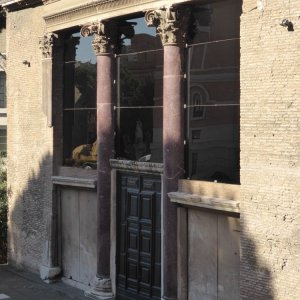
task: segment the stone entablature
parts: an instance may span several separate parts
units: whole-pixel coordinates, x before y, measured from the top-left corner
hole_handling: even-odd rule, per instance
[[[48,31],[55,31],[92,22],[96,20],[103,20],[134,13],[164,7],[170,5],[169,1],[165,0],[156,1],[150,0],[98,0],[75,6],[65,9],[69,3],[64,4],[65,0],[62,0],[57,3],[51,4],[47,6],[47,10],[45,12],[44,18],[46,25]],[[187,2],[193,2],[190,0],[174,0],[171,5]]]

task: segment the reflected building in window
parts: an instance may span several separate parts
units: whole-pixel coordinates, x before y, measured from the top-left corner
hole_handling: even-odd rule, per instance
[[[7,111],[6,106],[7,108],[6,97],[6,18],[2,13],[0,16],[0,153],[6,156],[7,146]]]
[[[153,29],[145,28],[139,28],[144,21],[141,17],[140,19],[129,20],[129,22],[136,22],[136,34],[128,41],[124,45],[118,58],[118,103],[116,108],[117,130],[117,157],[132,160],[150,160],[154,162],[162,162],[162,88],[163,54],[161,42]]]
[[[188,47],[188,100],[187,124],[188,146],[188,178],[231,183],[239,183],[239,124],[240,120],[239,107],[240,92],[239,75],[239,26],[232,26],[231,20],[237,20],[240,12],[238,6],[230,5],[218,2],[207,5],[195,5],[193,9],[194,23],[194,35]],[[220,18],[220,15],[225,15],[229,18]]]
[[[79,33],[75,33],[65,39],[64,50],[64,84],[63,115],[63,122],[64,124],[63,133],[64,161],[66,165],[96,168],[97,154],[96,140],[97,136],[96,131],[96,67],[95,56],[91,48],[91,39],[80,37]]]

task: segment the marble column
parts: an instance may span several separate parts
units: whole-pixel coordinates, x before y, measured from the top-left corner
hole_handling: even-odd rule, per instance
[[[145,16],[146,21],[148,26],[155,26],[158,34],[161,38],[164,48],[163,96],[163,161],[164,165],[163,182],[163,258],[163,280],[162,285],[163,299],[177,299],[177,208],[170,201],[167,193],[178,190],[178,179],[183,178],[184,174],[184,119],[183,68],[183,53],[187,23],[189,16],[189,11],[170,7],[156,10],[148,11]]]
[[[58,221],[57,214],[58,212],[55,189],[53,188],[50,206],[50,210],[45,208],[46,224],[47,231],[40,269],[40,277],[48,283],[52,282],[61,272],[58,260]],[[53,127],[52,113],[53,99],[52,93],[53,71],[53,49],[61,49],[61,42],[56,34],[52,33],[47,33],[41,37],[39,42],[42,53],[42,108],[47,120],[47,127]]]
[[[97,170],[98,174],[97,189],[97,197],[98,201],[97,206],[97,275],[95,279],[93,288],[85,294],[90,298],[97,299],[114,299],[110,275],[110,224],[111,188],[111,171],[109,159],[114,157],[114,133],[113,110],[113,55],[112,50],[114,43],[114,38],[116,31],[115,24],[111,22],[103,23],[99,22],[84,26],[81,30],[82,36],[88,36],[94,34],[93,46],[97,59],[97,139],[98,159]]]
[[[46,33],[40,40],[40,48],[42,51],[42,109],[47,118],[47,123],[48,127],[52,127],[52,66],[53,54],[52,56],[54,44],[58,37],[55,33]]]

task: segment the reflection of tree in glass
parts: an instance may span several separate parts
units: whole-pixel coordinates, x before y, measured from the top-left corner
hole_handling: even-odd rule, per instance
[[[95,107],[96,99],[96,64],[86,63],[81,63],[75,66],[75,87],[79,93],[75,97],[75,107]]]
[[[129,70],[127,66],[122,65],[120,69],[121,85],[120,89],[121,93],[121,105],[136,106],[149,106],[153,105],[154,89],[154,80],[152,75],[146,74],[133,74],[133,70]]]
[[[129,109],[122,109],[121,114],[121,126],[120,130],[123,147],[122,145],[121,155],[130,159],[137,159],[141,156],[150,153],[150,142],[152,141],[153,127],[153,108],[135,108]],[[120,72],[121,84],[120,88],[121,96],[120,98],[121,106],[133,106],[137,107],[150,106],[154,106],[154,79],[152,74],[142,73],[140,67],[136,68],[136,69],[121,65]],[[130,153],[135,151],[135,135],[137,124],[140,124],[143,132],[143,147],[139,144],[139,149],[145,149],[144,153],[139,152],[138,158],[136,153]]]
[[[86,63],[78,63],[75,67],[75,91],[74,108],[96,108],[96,64]],[[96,110],[76,110],[74,113],[74,118],[75,120],[73,130],[73,148],[79,145],[84,144],[89,144],[94,142],[96,138]]]
[[[121,106],[128,105],[132,105],[130,101],[135,91],[139,84],[138,81],[128,69],[127,67],[122,64],[120,70],[120,89],[121,95],[120,99],[121,103]]]

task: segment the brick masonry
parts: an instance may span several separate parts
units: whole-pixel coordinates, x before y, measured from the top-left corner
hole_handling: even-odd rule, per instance
[[[8,183],[9,205],[9,262],[21,268],[26,268],[37,271],[41,263],[43,251],[47,234],[46,229],[50,214],[52,187],[51,181],[52,169],[52,140],[52,129],[47,127],[47,120],[42,111],[41,90],[41,83],[42,73],[41,64],[42,54],[39,48],[39,38],[45,30],[40,8],[33,8],[7,14],[7,50],[8,54],[7,65],[8,139]],[[30,61],[30,66],[23,64],[24,60]]]
[[[241,219],[242,223],[241,244],[241,299],[300,299],[300,292],[300,166],[299,162],[300,144],[300,35],[300,2],[296,0],[271,0],[256,1],[244,0],[243,11],[241,18],[241,198]],[[278,24],[286,17],[294,23],[294,31],[289,31]],[[264,12],[255,8],[257,4],[264,5]]]
[[[242,299],[270,299],[291,300],[300,298],[300,200],[300,166],[299,162],[300,136],[300,18],[300,0],[244,0],[241,22],[241,220],[242,224],[241,241],[241,259],[240,282]],[[12,264],[37,271],[42,261],[42,255],[47,234],[47,220],[51,216],[52,194],[50,178],[52,174],[53,130],[47,127],[47,120],[42,111],[41,90],[41,52],[39,48],[39,38],[45,30],[42,16],[43,8],[37,7],[8,14],[7,35],[7,50],[8,54],[7,71],[8,133],[8,156],[9,220],[9,259]],[[294,31],[289,31],[278,24],[284,18],[290,19],[294,25]],[[23,59],[30,61],[30,68],[22,63]],[[264,4],[264,11],[257,9]]]

